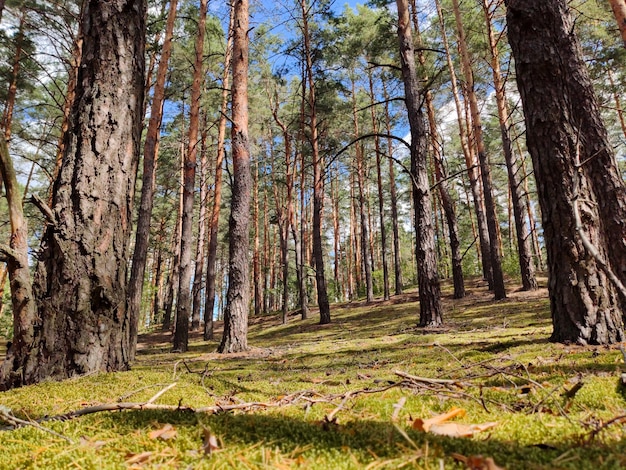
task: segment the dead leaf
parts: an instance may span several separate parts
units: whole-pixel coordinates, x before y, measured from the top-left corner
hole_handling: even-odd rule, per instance
[[[125,462],[130,465],[134,464],[138,464],[147,462],[153,454],[154,453],[150,451],[146,451],[141,453],[137,454],[130,453],[126,455],[126,460]]]
[[[206,455],[211,455],[212,452],[220,448],[216,437],[209,429],[203,428],[203,444],[202,449]]]
[[[439,424],[444,422],[454,417],[459,416],[464,416],[466,412],[464,409],[456,408],[456,407],[445,413],[441,414],[425,420],[418,418],[412,423],[412,428],[425,432],[429,432],[430,429],[433,424]]]
[[[444,435],[450,437],[470,437],[477,433],[493,428],[499,423],[495,422],[487,422],[489,423],[475,424],[449,423],[432,424],[428,432],[439,435]]]
[[[499,423],[493,422],[478,424],[447,423],[447,421],[457,416],[464,416],[466,412],[462,409],[454,407],[446,413],[441,414],[425,420],[418,418],[412,424],[412,428],[425,432],[452,437],[468,437],[496,426]]]
[[[155,430],[149,433],[149,439],[158,439],[167,440],[175,437],[177,433],[174,427],[170,424],[165,424],[162,429]]]
[[[83,446],[90,447],[96,449],[98,449],[106,445],[106,441],[98,440],[93,440],[89,438],[82,436],[80,439],[80,444]]]

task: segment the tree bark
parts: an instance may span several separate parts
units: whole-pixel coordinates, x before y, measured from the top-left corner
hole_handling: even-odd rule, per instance
[[[318,306],[320,311],[320,324],[328,324],[331,320],[324,268],[324,263],[322,239],[322,222],[324,189],[323,166],[324,168],[323,158],[319,150],[319,138],[317,126],[317,109],[315,82],[313,75],[313,66],[308,23],[309,8],[305,0],[301,0],[302,26],[306,67],[306,73],[308,80],[308,99],[310,111],[310,136],[312,148],[313,172],[313,222],[312,226],[313,244],[313,255],[315,266],[315,270]]]
[[[478,156],[483,187],[487,226],[489,234],[490,248],[489,252],[493,278],[493,284],[494,298],[498,300],[506,298],[506,293],[502,269],[500,248],[498,241],[498,221],[492,189],[491,171],[489,159],[483,138],[482,124],[476,94],[474,88],[473,70],[472,69],[458,0],[452,0],[459,39],[459,47],[463,72],[465,79],[471,114],[474,140]]]
[[[128,252],[134,183],[138,160],[142,120],[144,85],[144,61],[136,58],[144,56],[145,32],[145,4],[141,2],[104,2],[93,0],[86,7],[83,29],[85,39],[77,89],[62,167],[54,186],[52,210],[57,222],[45,229],[32,291],[38,303],[38,316],[32,324],[32,341],[14,359],[11,373],[4,377],[4,386],[16,386],[38,382],[46,378],[56,380],[95,371],[128,369],[130,359],[129,320],[125,302]]]
[[[399,234],[399,228],[397,204],[397,193],[395,179],[394,163],[392,158],[393,154],[393,147],[391,138],[387,138],[387,145],[389,168],[389,179],[390,201],[391,217],[393,240],[394,266],[394,291],[395,295],[401,295],[403,291],[402,268]],[[387,134],[391,136],[391,118],[389,108],[389,98],[386,86],[386,80],[383,80],[383,96],[385,100],[385,121]]]
[[[522,286],[523,290],[527,291],[536,290],[538,286],[535,274],[535,265],[533,260],[530,236],[525,220],[524,211],[523,189],[521,184],[520,171],[513,150],[509,128],[509,112],[506,100],[505,85],[501,72],[499,55],[495,36],[493,30],[490,10],[491,0],[483,0],[483,7],[486,23],[491,56],[491,63],[498,113],[503,149],[508,175],[510,192],[517,239],[517,245]]]
[[[623,42],[624,47],[626,48],[626,0],[608,0],[614,13],[618,27],[620,31]]]
[[[415,61],[414,50],[407,0],[397,0],[398,14],[398,33],[402,71],[402,75],[405,91],[405,99],[411,132],[411,175],[413,182],[413,199],[415,214],[416,236],[416,257],[419,287],[420,307],[420,326],[436,327],[442,325],[443,321],[440,295],[440,286],[435,249],[434,229],[432,225],[432,209],[427,170],[427,160],[425,123],[421,105],[420,91],[415,68]]]
[[[232,353],[247,350],[248,313],[250,300],[249,280],[249,229],[251,184],[249,144],[248,139],[248,97],[247,93],[248,73],[248,27],[249,21],[248,0],[236,0],[234,4],[234,16],[232,74],[233,78],[232,95],[232,131],[233,185],[232,189],[231,212],[229,220],[229,280],[226,311],[224,317],[224,330],[222,340],[218,349],[219,353]]]
[[[442,8],[439,0],[435,0],[444,47],[446,51],[446,56],[447,64],[450,74],[452,92],[455,104],[459,128],[459,134],[466,165],[477,221],[477,228],[479,244],[479,256],[481,260],[483,275],[488,282],[489,286],[493,287],[493,276],[490,254],[490,243],[483,203],[481,195],[481,184],[479,178],[479,173],[475,163],[475,159],[469,145],[463,117],[464,114],[460,99],[460,95],[457,82],[456,74],[448,41],[444,18]]]
[[[201,148],[200,177],[200,194],[199,192],[200,204],[198,218],[198,233],[194,265],[194,270],[192,290],[192,314],[191,329],[195,331],[199,330],[201,322],[202,289],[204,272],[204,263],[205,259],[204,250],[206,243],[206,230],[207,196],[207,185],[208,165],[207,152],[208,126],[206,113],[204,113],[203,126],[200,142]]]
[[[165,98],[165,85],[169,61],[171,54],[171,46],[177,6],[177,0],[170,0],[170,3],[162,52],[158,67],[148,126],[145,139],[143,158],[142,186],[131,272],[128,288],[127,307],[130,318],[130,328],[129,332],[131,348],[130,354],[131,360],[135,358],[140,306],[143,292],[143,285],[149,241],[150,227],[154,198],[154,191],[156,168],[160,135],[160,130],[163,112],[163,105]]]
[[[525,114],[528,148],[532,158],[542,216],[548,262],[550,299],[554,330],[551,339],[555,341],[583,344],[608,344],[625,340],[623,313],[626,309],[626,300],[615,283],[610,281],[611,274],[624,283],[626,270],[626,190],[602,121],[590,78],[583,60],[579,41],[572,32],[573,22],[566,0],[507,0],[508,35],[516,63],[517,80]]]
[[[23,379],[15,361],[29,356],[31,345],[35,337],[35,324],[37,320],[37,308],[33,295],[31,278],[28,261],[28,235],[27,222],[23,214],[22,201],[14,168],[5,138],[0,137],[0,174],[4,182],[8,206],[11,229],[10,244],[8,248],[0,245],[0,262],[6,263],[7,267],[0,280],[4,284],[6,280],[5,276],[8,272],[11,289],[11,298],[13,313],[13,345],[4,361],[0,366],[0,389],[5,389],[15,385],[20,385]]]
[[[230,68],[232,59],[232,49],[234,22],[234,11],[231,3],[227,44],[224,59],[224,70],[222,80],[222,91],[219,123],[218,128],[217,154],[215,165],[215,173],[213,205],[209,225],[209,241],[207,251],[207,265],[205,301],[205,320],[203,337],[205,341],[213,339],[213,329],[214,325],[213,318],[215,308],[216,280],[216,273],[219,219],[221,204],[222,182],[223,173],[222,169],[225,152],[224,141],[225,143],[227,118],[226,114],[228,106]]]

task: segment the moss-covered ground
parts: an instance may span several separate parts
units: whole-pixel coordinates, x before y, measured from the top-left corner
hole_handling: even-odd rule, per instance
[[[517,292],[511,284],[507,300],[494,302],[479,281],[468,281],[469,296],[459,301],[445,297],[445,327],[434,331],[416,328],[419,308],[414,291],[386,302],[334,305],[332,325],[319,326],[314,314],[304,321],[295,316],[282,326],[276,316],[251,319],[249,352],[228,356],[215,354],[217,341],[205,343],[195,335],[186,354],[171,354],[168,335],[157,333],[144,335],[133,371],[96,374],[57,383],[44,383],[0,394],[2,410],[28,422],[98,404],[124,402],[144,403],[175,382],[154,404],[179,406],[173,410],[104,411],[65,421],[40,421],[44,430],[31,425],[0,431],[0,468],[67,469],[181,468],[302,469],[464,468],[472,455],[474,468],[489,468],[489,457],[502,469],[626,469],[625,396],[618,382],[625,365],[618,347],[587,347],[548,343],[551,327],[546,289],[533,293]],[[416,418],[427,419],[455,407],[464,408],[466,414],[451,421],[465,424],[498,423],[495,427],[466,438],[444,436],[412,429]],[[215,413],[195,412],[185,409],[219,405],[241,409]],[[453,383],[434,383],[404,378],[395,372],[431,379],[451,379]]]

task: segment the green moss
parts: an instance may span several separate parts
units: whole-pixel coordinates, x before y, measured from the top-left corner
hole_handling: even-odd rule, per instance
[[[315,317],[305,321],[295,318],[280,326],[277,316],[254,319],[248,340],[254,347],[250,354],[230,357],[214,354],[216,342],[194,341],[186,355],[170,354],[167,342],[144,343],[133,371],[92,375],[59,383],[44,383],[0,394],[0,403],[22,419],[56,415],[98,403],[122,401],[145,402],[170,383],[177,382],[156,403],[198,407],[217,403],[258,402],[272,403],[296,392],[309,392],[304,399],[269,408],[212,415],[175,411],[130,411],[101,413],[63,422],[50,420],[42,425],[72,440],[68,441],[30,426],[0,433],[0,468],[63,469],[67,468],[126,469],[143,453],[145,460],[133,464],[145,468],[272,468],[340,469],[383,468],[462,468],[452,454],[489,456],[506,469],[609,469],[626,467],[626,447],[622,422],[606,425],[612,418],[626,414],[625,391],[617,384],[623,360],[616,348],[586,348],[548,343],[550,320],[548,300],[515,292],[506,301],[494,302],[478,288],[459,302],[446,298],[446,327],[439,331],[423,331],[416,327],[418,307],[413,292],[403,298],[407,301],[334,306],[332,325],[318,326]],[[465,408],[466,416],[455,420],[461,423],[499,422],[496,427],[470,438],[451,438],[412,430],[415,418],[428,418],[454,407]],[[423,377],[456,379],[458,387],[402,387],[395,369]],[[221,448],[206,456],[202,449],[204,428],[217,436]],[[170,440],[152,439],[149,433],[167,424],[174,426],[177,435]],[[572,399],[564,395],[579,379],[585,383]],[[405,402],[392,422],[395,406],[402,398]],[[342,395],[350,390],[356,394],[344,401]]]

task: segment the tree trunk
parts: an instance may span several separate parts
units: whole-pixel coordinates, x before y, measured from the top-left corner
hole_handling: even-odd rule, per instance
[[[453,0],[453,5],[459,39],[459,47],[463,72],[465,79],[471,114],[474,138],[477,151],[483,185],[485,209],[490,243],[490,256],[493,279],[493,288],[495,299],[498,300],[506,298],[506,293],[502,269],[500,248],[498,242],[498,222],[494,198],[493,197],[490,164],[483,138],[481,118],[474,86],[473,73],[463,25],[458,0]]]
[[[315,270],[318,306],[320,311],[320,324],[331,323],[330,308],[327,294],[322,243],[322,220],[324,191],[323,158],[319,150],[319,139],[317,125],[317,107],[310,38],[308,23],[309,9],[305,0],[301,0],[302,22],[302,28],[304,44],[304,50],[306,65],[306,74],[308,78],[308,98],[310,110],[310,136],[312,148],[313,172],[313,223],[312,227],[313,241],[313,255],[315,266]]]
[[[626,0],[609,0],[612,9],[622,37],[624,47],[626,48]]]
[[[492,268],[489,254],[490,252],[490,244],[489,237],[480,188],[480,183],[475,161],[468,142],[468,138],[463,120],[463,109],[461,105],[455,70],[449,45],[442,8],[439,0],[435,0],[444,47],[446,51],[446,58],[451,80],[451,85],[459,127],[459,134],[468,174],[477,221],[477,227],[479,243],[479,256],[482,262],[482,269],[484,278],[488,281],[489,287],[493,286],[493,281]]]
[[[139,317],[149,240],[151,219],[154,199],[154,191],[156,167],[165,94],[165,85],[171,49],[171,45],[176,14],[177,0],[170,0],[170,5],[161,57],[157,70],[157,74],[152,101],[149,121],[144,144],[142,186],[131,272],[128,288],[127,305],[130,318],[130,329],[131,359],[135,358]]]
[[[31,323],[32,340],[14,359],[12,373],[4,376],[5,386],[17,386],[38,382],[44,379],[60,379],[96,371],[112,371],[129,368],[129,319],[125,304],[128,246],[132,216],[132,200],[141,134],[144,85],[144,61],[135,59],[144,56],[145,26],[145,3],[105,2],[92,0],[86,8],[83,29],[85,39],[77,89],[62,167],[54,186],[52,211],[55,219],[45,230],[32,290],[38,306],[37,319]]]
[[[249,21],[248,0],[236,0],[234,4],[234,15],[232,74],[233,78],[232,95],[232,135],[233,182],[231,208],[229,223],[229,280],[226,310],[224,316],[224,330],[222,340],[218,349],[219,353],[233,353],[247,350],[248,313],[250,300],[249,281],[249,231],[251,183],[249,146],[248,139],[248,100],[247,93],[248,71],[248,27]]]
[[[366,172],[363,154],[363,148],[360,142],[355,143],[356,174],[357,178],[359,221],[360,219],[361,249],[365,278],[366,296],[366,301],[370,303],[374,301],[372,272],[372,266],[371,253],[369,241],[369,226],[367,214],[366,199],[366,181],[365,174]],[[357,108],[356,99],[356,93],[354,77],[351,78],[352,90],[352,105],[354,136],[355,140],[360,137],[360,133]]]
[[[200,141],[201,147],[200,180],[200,203],[198,219],[198,238],[197,238],[192,291],[192,316],[191,329],[195,331],[199,330],[201,322],[201,318],[202,288],[204,272],[204,250],[206,243],[205,234],[206,230],[207,196],[208,163],[207,156],[207,152],[208,126],[206,113],[204,113],[202,136]]]
[[[379,134],[379,126],[374,106],[375,99],[373,79],[371,69],[368,73],[368,79],[371,105],[370,109],[372,124],[372,132],[376,134],[374,143],[375,147],[377,184],[378,206],[381,242],[383,277],[383,300],[389,300],[390,296],[389,270],[387,256],[387,232],[385,224],[385,218],[384,199],[382,173],[382,153]]]
[[[23,50],[24,29],[26,18],[26,10],[23,8],[20,15],[19,24],[16,40],[16,48],[15,55],[13,58],[13,68],[11,74],[11,80],[5,104],[2,120],[2,124],[4,128],[4,137],[7,142],[10,141],[13,114],[17,95],[17,83],[20,73]]]
[[[176,325],[173,341],[173,347],[174,351],[186,352],[188,348],[188,337],[191,308],[191,295],[190,288],[194,267],[192,262],[193,244],[193,219],[197,157],[200,104],[203,79],[203,55],[206,17],[208,0],[200,0],[198,31],[195,44],[195,57],[193,79],[191,93],[188,147],[184,160],[183,208],[181,222],[180,273],[177,298]]]
[[[460,244],[458,232],[458,224],[453,201],[449,191],[445,169],[444,168],[441,147],[439,142],[440,138],[437,128],[432,93],[427,89],[425,96],[425,102],[427,113],[429,126],[432,154],[434,165],[434,178],[436,182],[447,224],[450,244],[454,291],[454,298],[459,299],[465,296],[464,278],[462,267],[462,257],[460,249]],[[417,16],[415,1],[411,0],[413,14],[412,16],[417,38],[417,45],[421,48],[422,43]],[[419,62],[423,68],[426,63],[423,51],[419,48],[418,53]],[[426,81],[429,77],[424,77]]]
[[[491,62],[501,135],[504,155],[507,168],[509,183],[517,240],[517,245],[522,285],[523,290],[530,291],[538,288],[535,272],[535,267],[532,255],[531,241],[524,215],[524,198],[519,169],[513,150],[509,129],[509,110],[506,102],[505,85],[500,68],[500,59],[492,26],[492,16],[489,10],[491,1],[483,0],[483,4],[491,55]]]
[[[215,307],[215,295],[216,273],[219,219],[221,205],[222,179],[223,173],[222,169],[225,152],[224,141],[225,143],[227,118],[229,78],[232,58],[232,49],[234,22],[233,6],[231,3],[228,37],[224,60],[224,68],[222,80],[222,90],[220,114],[218,129],[217,154],[215,165],[215,173],[213,205],[209,225],[209,241],[207,251],[207,268],[206,281],[204,339],[206,341],[213,339],[213,318]]]
[[[424,117],[421,108],[421,100],[415,66],[414,48],[409,16],[407,0],[397,0],[398,14],[398,33],[402,71],[405,93],[405,99],[411,132],[411,175],[413,182],[413,199],[415,215],[416,235],[416,256],[419,286],[420,308],[420,326],[439,326],[443,323],[440,290],[435,249],[434,229],[432,225],[432,211],[427,169],[426,135]]]
[[[566,0],[506,0],[509,39],[515,59],[518,85],[525,113],[528,149],[532,157],[539,199],[541,205],[548,263],[550,300],[554,330],[551,339],[555,341],[583,344],[609,344],[625,340],[623,313],[626,309],[626,298],[611,277],[624,284],[626,272],[626,190],[602,121],[578,40],[572,32],[573,22]]]
[[[23,384],[24,378],[18,361],[29,356],[31,345],[35,338],[35,324],[37,320],[37,308],[33,295],[31,278],[28,261],[28,235],[27,222],[23,214],[22,201],[15,172],[5,138],[0,137],[0,173],[5,185],[11,229],[10,245],[7,247],[0,245],[0,262],[7,263],[7,269],[3,273],[0,282],[5,283],[7,271],[10,280],[13,315],[13,345],[4,361],[0,366],[0,389],[6,389]]]
[[[395,295],[401,295],[403,291],[402,268],[399,234],[399,228],[397,204],[397,193],[395,180],[394,163],[392,158],[393,154],[393,146],[390,136],[387,140],[387,145],[389,168],[389,179],[390,201],[391,217],[393,240],[394,264]],[[385,102],[385,119],[387,135],[391,136],[391,118],[389,108],[389,98],[386,86],[386,80],[383,79],[383,95]]]

